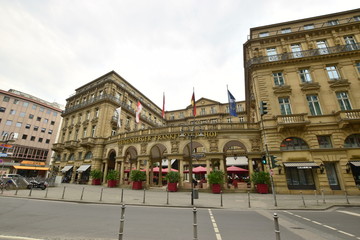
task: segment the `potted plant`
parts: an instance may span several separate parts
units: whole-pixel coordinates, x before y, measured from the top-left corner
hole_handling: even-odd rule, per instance
[[[175,192],[178,190],[177,187],[177,183],[178,183],[180,179],[180,175],[179,172],[171,171],[166,175],[166,179],[168,182],[168,191]]]
[[[215,193],[220,193],[221,191],[221,184],[225,183],[224,182],[224,172],[219,170],[215,170],[215,171],[210,172],[207,177],[209,184],[211,184],[212,192]]]
[[[268,193],[268,186],[270,183],[270,174],[267,172],[259,171],[261,172],[253,172],[251,176],[251,180],[256,186],[258,194],[259,193],[264,193],[264,194]]]
[[[137,190],[143,189],[142,188],[142,181],[145,181],[146,179],[146,173],[142,171],[138,170],[132,170],[130,173],[130,179],[133,183],[132,185],[132,189]]]
[[[101,170],[95,169],[91,171],[90,174],[90,175],[92,179],[92,185],[99,185],[101,184],[101,180],[103,176],[103,172]]]
[[[116,187],[118,179],[119,179],[119,172],[115,170],[110,170],[107,174],[106,178],[108,181],[108,187]]]

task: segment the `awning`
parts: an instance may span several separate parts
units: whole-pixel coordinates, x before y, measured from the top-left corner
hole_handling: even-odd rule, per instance
[[[73,166],[68,166],[70,165],[66,166],[60,171],[64,173],[65,172],[69,171]]]
[[[350,165],[351,164],[357,167],[360,167],[360,161],[350,161]]]
[[[295,167],[299,169],[306,169],[315,168],[319,168],[319,164],[318,166],[315,162],[285,162],[283,163],[285,167]]]
[[[87,170],[91,165],[81,165],[77,170],[77,172],[83,172]]]
[[[12,166],[16,169],[31,170],[38,170],[47,171],[50,169],[47,167],[43,167],[27,166]]]

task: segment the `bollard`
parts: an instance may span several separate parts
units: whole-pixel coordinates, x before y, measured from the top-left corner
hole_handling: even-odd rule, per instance
[[[29,193],[28,197],[29,196],[33,195],[32,194],[32,190],[33,188],[31,186]]]
[[[347,204],[350,204],[347,193],[347,191],[345,191],[345,197]]]
[[[123,191],[124,189],[122,187],[121,192],[121,201],[119,202],[123,203]]]
[[[63,190],[62,199],[64,199],[66,186],[64,186]]]
[[[251,208],[250,197],[250,192],[248,190],[248,207]]]
[[[145,195],[146,189],[144,187],[143,200],[143,205],[145,202]]]
[[[223,193],[224,192],[220,191],[220,195],[221,201],[220,202],[220,206],[223,207]]]
[[[123,238],[124,224],[125,218],[124,220],[125,206],[126,205],[122,204],[121,211],[120,225],[119,234],[119,240],[122,240]]]
[[[303,194],[302,195],[302,190],[300,193],[301,195],[304,207],[306,207],[306,206]]]
[[[16,187],[16,190],[14,195],[17,195],[18,193],[18,187]]]
[[[102,201],[103,192],[103,188],[101,188],[100,197],[99,201]]]
[[[83,196],[85,187],[83,187],[81,195],[80,200],[83,200]]]
[[[274,213],[274,220],[275,230],[276,240],[280,240],[280,232],[278,218],[277,213]]]
[[[324,190],[322,189],[321,188],[321,192],[323,200],[323,204],[327,203],[325,201],[325,199]]]
[[[47,198],[48,194],[48,189],[50,188],[46,188],[45,198]]]
[[[169,202],[169,193],[168,188],[166,188],[167,196],[167,201],[166,203],[168,206]]]
[[[319,202],[317,196],[317,192],[318,191],[314,190],[314,193],[317,205],[319,205]]]
[[[195,240],[199,239],[197,237],[197,210],[195,206],[193,209],[193,239]]]

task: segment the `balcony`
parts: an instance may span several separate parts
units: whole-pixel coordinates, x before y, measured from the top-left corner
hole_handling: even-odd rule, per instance
[[[273,62],[285,61],[290,60],[302,58],[319,56],[340,53],[354,51],[359,51],[360,49],[360,43],[355,43],[357,44],[340,45],[332,47],[315,49],[308,50],[296,52],[286,53],[268,56],[264,56],[253,58],[247,61],[246,63],[246,67],[250,67],[251,65],[258,64]]]
[[[52,150],[55,151],[55,152],[64,150],[64,144],[60,143],[54,143],[52,147]]]
[[[344,128],[350,125],[356,124],[360,124],[360,110],[351,110],[347,111],[341,111],[337,113],[337,116],[339,128]]]
[[[277,130],[280,132],[286,129],[291,128],[297,128],[304,129],[308,124],[309,126],[310,122],[307,117],[307,113],[302,113],[302,114],[282,115],[277,116]]]
[[[90,137],[86,137],[88,138],[82,138],[80,144],[82,147],[89,148],[93,147],[95,144],[95,139]]]
[[[64,148],[69,150],[73,150],[77,148],[78,146],[78,141],[72,140],[68,141],[67,140],[64,144]]]

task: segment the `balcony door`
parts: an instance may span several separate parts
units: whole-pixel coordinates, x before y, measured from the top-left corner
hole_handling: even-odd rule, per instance
[[[336,169],[335,163],[331,163],[332,162],[328,163],[324,163],[329,184],[331,189],[334,190],[341,190],[341,187],[340,187],[337,174]]]

